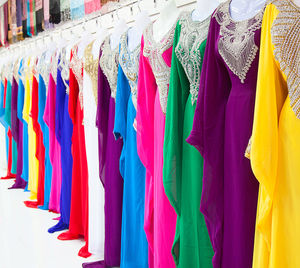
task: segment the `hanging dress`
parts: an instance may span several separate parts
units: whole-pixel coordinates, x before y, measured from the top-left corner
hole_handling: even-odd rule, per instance
[[[7,40],[8,26],[8,2],[7,2],[1,6],[0,9],[0,18],[1,26],[0,30],[1,34],[1,38],[0,42],[2,46],[6,46],[8,44]]]
[[[60,4],[60,0],[49,0],[49,14],[50,12],[49,22],[53,24],[57,24],[61,22]]]
[[[18,117],[21,122],[22,122],[23,128],[23,134],[22,132],[23,138],[23,149],[22,147],[23,155],[23,159],[22,172],[21,176],[22,178],[26,183],[26,188],[25,188],[27,191],[29,175],[28,174],[29,170],[28,147],[28,125],[26,121],[25,121],[23,117],[23,113],[25,98],[25,87],[24,89],[25,81],[25,64],[26,64],[24,59],[21,59],[19,71],[19,77],[18,98]]]
[[[39,85],[39,79],[37,69],[37,65],[40,58],[36,58],[33,65],[32,72],[33,76],[32,77],[32,86],[31,103],[30,116],[31,116],[36,139],[36,146],[35,155],[38,161],[38,169],[37,178],[34,182],[34,187],[33,191],[37,193],[37,201],[26,201],[24,202],[27,207],[37,208],[39,205],[43,205],[44,197],[44,186],[45,164],[45,149],[44,145],[42,141],[43,138],[40,126],[38,123],[39,95],[38,97]]]
[[[154,267],[176,267],[171,254],[176,225],[176,214],[167,197],[163,185],[163,147],[165,124],[165,117],[170,77],[170,72],[172,53],[172,48],[176,23],[159,42],[155,42],[153,35],[153,22],[145,30],[143,35],[141,47],[141,53],[139,67],[138,93],[137,102],[137,145],[138,153],[142,162],[146,168],[145,219],[145,229],[149,245],[154,258]]]
[[[148,245],[144,229],[145,186],[145,168],[142,164],[137,153],[136,136],[136,132],[133,126],[134,120],[136,116],[137,92],[137,87],[139,64],[140,44],[132,52],[128,50],[127,41],[127,31],[121,36],[120,43],[120,47],[118,79],[116,98],[114,134],[116,138],[122,138],[123,142],[123,147],[120,160],[120,172],[124,180],[123,197],[122,225],[121,248],[121,267],[148,267]]]
[[[259,192],[254,250],[253,268],[263,268],[296,267],[300,267],[299,244],[300,233],[298,227],[300,223],[299,213],[300,205],[300,185],[299,180],[300,168],[299,164],[300,150],[299,136],[300,132],[299,98],[300,94],[300,71],[299,67],[300,59],[300,6],[289,0],[274,0],[266,8],[262,24],[261,39],[261,46],[258,71],[257,89],[250,155],[252,169],[259,183]]]
[[[212,263],[213,251],[203,215],[199,211],[202,188],[203,159],[198,151],[186,142],[186,140],[192,128],[198,92],[201,70],[210,20],[210,17],[200,22],[192,20],[192,12],[186,12],[178,23],[175,32],[172,57],[170,84],[168,96],[165,129],[164,152],[163,183],[166,193],[177,214],[177,224],[174,244],[173,245],[173,254],[175,261],[177,267],[212,267]]]
[[[26,66],[25,67],[25,88],[23,116],[24,120],[28,123],[28,151],[29,167],[29,171],[28,190],[31,192],[30,199],[33,200],[37,199],[37,188],[38,172],[39,164],[35,154],[36,150],[36,135],[33,129],[33,122],[32,118],[30,114],[32,103],[32,91],[33,75],[32,71],[34,58],[29,58],[27,62],[25,62]]]
[[[119,51],[118,47],[112,50],[110,44],[110,36],[104,40],[100,50],[98,74],[98,93],[96,121],[96,126],[98,127],[99,159],[99,167],[100,179],[104,187],[105,193],[105,237],[104,260],[97,262],[83,265],[83,267],[96,268],[120,266],[121,244],[122,201],[123,191],[123,183],[119,168],[119,162],[122,146],[122,140],[116,140],[113,134],[115,111],[115,100],[117,84],[117,75]]]
[[[7,67],[6,81],[5,108],[5,113],[4,118],[8,126],[8,135],[11,140],[11,146],[10,144],[11,150],[11,168],[10,173],[12,174],[16,174],[17,170],[17,147],[16,140],[13,138],[11,128],[11,103],[12,83],[13,78],[12,71],[12,67],[11,65]],[[12,176],[15,177],[15,176],[16,175]]]
[[[50,196],[49,205],[49,210],[58,213],[60,212],[60,199],[62,178],[61,155],[61,148],[56,138],[55,133],[55,118],[56,110],[55,112],[56,98],[56,91],[57,69],[57,63],[56,54],[54,53],[51,57],[50,71],[48,89],[46,104],[44,112],[43,118],[49,129],[49,144],[50,148],[49,152],[50,156],[50,160],[52,165],[52,175]],[[47,231],[52,233],[51,228]]]
[[[16,33],[17,41],[23,40],[23,36],[22,19],[22,2],[23,0],[19,1],[16,1]]]
[[[99,177],[99,162],[98,131],[95,123],[97,108],[97,87],[99,56],[98,54],[95,60],[92,52],[94,41],[86,47],[84,54],[83,92],[84,121],[86,148],[89,178],[88,176],[88,187],[89,189],[88,200],[89,216],[89,252],[97,256],[102,259],[104,258],[104,243],[105,239],[104,234],[105,227],[104,226],[104,189]]]
[[[21,176],[22,175],[23,161],[23,126],[22,121],[19,120],[18,115],[18,90],[19,84],[18,86],[19,78],[18,74],[19,68],[19,61],[18,61],[14,64],[12,84],[11,107],[11,123],[12,135],[16,142],[18,154],[17,157],[17,165],[16,180],[11,189],[15,189],[19,188],[21,189],[25,189],[26,185],[26,183]]]
[[[44,22],[44,26],[45,30],[50,28],[49,17],[50,19],[50,10],[49,12],[50,6],[50,0],[43,0],[43,10]],[[23,1],[25,0],[21,0]]]
[[[85,138],[83,120],[83,62],[81,58],[79,58],[77,54],[78,50],[78,46],[76,44],[72,49],[72,57],[70,61],[69,102],[69,113],[73,123],[72,147],[73,165],[72,176],[71,207],[69,229],[70,230],[59,235],[57,239],[64,240],[71,240],[79,238],[79,236],[83,236],[86,242],[85,246],[80,249],[78,255],[85,258],[91,255],[88,251],[88,172],[86,152]]]
[[[38,64],[37,68],[39,76],[38,99],[39,99],[38,104],[39,102],[38,113],[38,123],[39,123],[42,135],[40,142],[43,143],[45,150],[44,155],[44,163],[45,167],[44,174],[44,180],[41,176],[42,181],[41,187],[43,187],[43,198],[42,203],[44,204],[40,208],[48,211],[49,206],[50,192],[51,188],[52,170],[52,166],[51,164],[49,150],[50,150],[49,137],[49,129],[44,120],[43,117],[45,109],[48,90],[49,79],[50,71],[50,63],[52,62],[46,60],[47,53],[45,51],[40,58]]]
[[[49,229],[49,232],[60,231],[68,228],[70,219],[71,194],[72,182],[72,170],[73,160],[71,150],[73,127],[68,111],[69,82],[69,59],[66,58],[66,49],[62,49],[60,53],[57,74],[56,100],[55,107],[55,132],[56,138],[61,148],[61,166],[62,176],[60,196],[60,219],[58,223],[53,227]]]
[[[199,150],[204,159],[203,182],[203,188],[200,209],[204,215],[214,251],[213,267],[251,267],[252,261],[258,188],[258,184],[252,172],[249,161],[245,160],[244,153],[251,135],[255,100],[261,24],[264,8],[252,18],[242,21],[234,22],[230,16],[230,1],[226,1],[219,6],[212,16],[203,63],[199,92],[193,126],[188,142]]]
[[[2,79],[1,78],[0,85],[0,119],[2,135],[1,140],[1,145],[2,143],[1,150],[1,154],[2,152],[1,159],[1,174],[2,176],[2,171],[4,172],[3,175],[6,174],[7,174],[8,164],[8,145],[9,145],[7,133],[7,125],[4,119],[5,110],[4,105],[4,84]],[[1,77],[3,74],[3,69],[2,72]],[[4,145],[5,143],[5,147]]]
[[[36,29],[37,33],[42,32],[44,29],[44,17],[43,4],[43,0],[35,0],[35,11],[36,25]]]

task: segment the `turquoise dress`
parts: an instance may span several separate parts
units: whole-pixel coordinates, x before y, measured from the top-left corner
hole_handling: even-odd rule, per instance
[[[45,62],[46,54],[43,54],[39,62],[38,68],[39,74],[38,99],[39,98],[38,121],[40,125],[43,136],[43,141],[45,149],[45,170],[44,193],[44,205],[39,208],[47,210],[49,207],[49,203],[51,187],[52,173],[52,166],[50,160],[49,129],[43,118],[44,113],[45,109],[49,77],[50,73],[49,69],[50,63]]]
[[[123,146],[120,161],[120,172],[124,180],[123,197],[122,227],[121,238],[121,268],[144,268],[148,267],[148,245],[144,229],[145,185],[145,169],[141,162],[137,153],[136,132],[133,126],[134,120],[136,116],[136,109],[134,103],[136,103],[137,80],[139,53],[140,49],[139,47],[131,53],[127,49],[127,34],[125,33],[121,39],[119,62],[116,99],[114,132],[115,138],[123,138]]]

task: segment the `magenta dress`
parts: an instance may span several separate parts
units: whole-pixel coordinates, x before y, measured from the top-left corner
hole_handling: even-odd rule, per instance
[[[49,81],[47,96],[46,105],[44,114],[44,118],[45,122],[49,128],[50,155],[50,159],[52,166],[52,180],[50,196],[49,205],[49,210],[55,212],[60,212],[60,196],[62,176],[61,165],[61,148],[56,138],[55,131],[55,107],[56,101],[55,103],[56,91],[56,83],[57,65],[55,56],[53,56],[51,66],[51,71]]]
[[[145,30],[142,40],[141,49],[138,87],[137,108],[137,145],[139,157],[146,168],[145,216],[145,229],[150,249],[153,256],[149,255],[149,264],[154,267],[176,267],[171,252],[175,234],[176,222],[176,214],[165,193],[163,183],[163,151],[166,107],[169,84],[172,53],[172,47],[175,28],[176,24],[158,44],[153,40],[153,24],[151,23]],[[153,263],[151,263],[151,256],[153,259]]]

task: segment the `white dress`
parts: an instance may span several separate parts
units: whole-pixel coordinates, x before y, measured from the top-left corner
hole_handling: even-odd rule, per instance
[[[84,118],[85,135],[86,145],[86,149],[89,177],[88,179],[89,193],[89,252],[96,255],[100,258],[104,258],[105,225],[104,218],[104,188],[99,178],[98,130],[96,126],[97,98],[98,65],[99,61],[98,56],[94,60],[92,52],[93,42],[87,46],[84,53],[84,63],[83,86],[83,96]]]

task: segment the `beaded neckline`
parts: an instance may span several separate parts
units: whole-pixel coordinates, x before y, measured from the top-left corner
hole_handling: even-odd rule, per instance
[[[167,102],[169,86],[170,76],[170,67],[166,63],[162,55],[168,49],[172,47],[174,38],[175,28],[177,24],[177,20],[172,27],[162,39],[158,42],[155,41],[153,35],[153,23],[150,23],[146,28],[143,35],[144,37],[144,46],[143,55],[148,59],[158,87],[160,102],[163,113],[166,113]],[[178,19],[182,16],[180,15]]]
[[[181,26],[180,36],[177,44],[175,50],[176,55],[182,66],[186,74],[190,84],[190,90],[192,106],[196,101],[198,96],[198,92],[199,86],[201,69],[200,68],[202,60],[200,52],[200,46],[207,37],[210,20],[210,16],[202,21],[193,21],[191,16],[192,12],[186,12],[182,17],[179,22]]]

